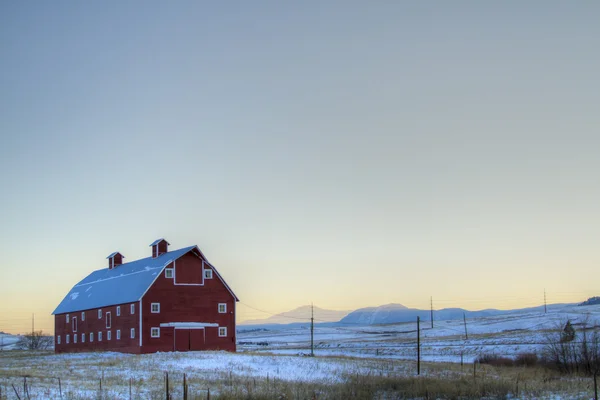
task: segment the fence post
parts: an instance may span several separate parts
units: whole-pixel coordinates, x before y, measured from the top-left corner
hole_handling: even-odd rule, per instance
[[[61,379],[59,376],[58,380],[59,388],[60,397],[62,398],[62,392]]]
[[[599,400],[598,398],[598,394],[597,377],[598,371],[597,369],[594,373],[594,382],[595,396],[595,400]]]
[[[417,375],[420,375],[420,357],[421,359],[420,350],[420,318],[421,317],[417,316]]]
[[[129,383],[129,399],[132,400],[132,379],[130,376]]]
[[[168,372],[165,372],[165,388],[166,400],[169,400],[170,396],[169,395],[169,383]]]

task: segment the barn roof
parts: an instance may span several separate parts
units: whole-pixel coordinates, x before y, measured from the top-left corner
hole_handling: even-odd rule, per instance
[[[150,257],[126,263],[112,269],[105,268],[93,272],[74,286],[57,307],[52,314],[58,314],[78,311],[131,302],[139,301],[158,276],[167,265],[194,249],[199,250],[196,245],[165,253],[155,258]]]

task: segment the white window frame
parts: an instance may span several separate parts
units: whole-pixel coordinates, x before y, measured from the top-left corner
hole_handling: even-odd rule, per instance
[[[213,273],[212,269],[205,269],[204,272],[204,279],[213,279]]]
[[[130,337],[131,339],[135,339],[135,328],[131,328],[130,331]]]
[[[130,307],[130,313],[131,315],[135,315],[135,304],[131,304]]]
[[[66,314],[66,323],[69,324],[70,322],[70,314]]]
[[[102,341],[102,331],[98,331],[98,337],[97,341],[100,342]]]
[[[121,338],[121,332],[120,330],[116,330],[116,340],[120,340]]]
[[[112,317],[111,312],[106,312],[105,315],[105,325],[107,329],[110,329],[112,325]]]
[[[73,343],[76,344],[78,343],[78,336],[77,334],[73,334]]]
[[[227,337],[227,327],[218,327],[218,336],[221,337]]]
[[[77,317],[73,317],[72,320],[72,330],[73,332],[77,332],[78,325],[77,322]]]
[[[174,269],[172,268],[166,268],[165,271],[165,278],[169,279],[173,279],[174,277]]]
[[[85,343],[85,333],[81,333],[81,343]]]
[[[160,313],[160,303],[151,303],[151,313]],[[156,311],[154,308],[156,305]]]
[[[151,330],[151,337],[154,338],[160,338],[160,328],[158,327],[152,327]]]
[[[81,320],[82,322],[85,321],[85,312],[81,312]]]
[[[116,308],[116,316],[120,316],[121,314],[121,308],[122,307],[118,306]]]
[[[92,332],[90,332],[89,339],[90,342],[93,342],[94,340],[94,333]]]
[[[98,319],[102,319],[102,309],[98,309]]]
[[[219,303],[218,306],[218,313],[222,314],[227,313],[227,304],[225,303]]]
[[[68,333],[66,336],[66,344],[69,344],[70,342],[70,336]]]
[[[111,339],[111,335],[112,337],[111,332],[111,330],[108,330],[107,333],[107,341],[110,341]]]
[[[57,335],[57,344],[59,344],[60,346],[61,342],[61,335]]]

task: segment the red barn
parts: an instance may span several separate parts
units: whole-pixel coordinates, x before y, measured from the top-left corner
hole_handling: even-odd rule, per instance
[[[196,245],[168,252],[169,243],[162,238],[151,243],[153,256],[123,264],[123,255],[117,252],[108,256],[108,267],[93,272],[74,286],[54,311],[55,321],[55,349],[56,353],[88,351],[117,351],[131,353],[150,353],[160,351],[220,350],[236,351],[235,309],[238,299],[214,266],[210,264]]]

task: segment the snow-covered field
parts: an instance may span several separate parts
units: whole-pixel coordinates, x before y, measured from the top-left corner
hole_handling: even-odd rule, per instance
[[[350,377],[414,377],[416,373],[416,323],[382,325],[323,327],[316,325],[314,337],[316,358],[306,357],[310,352],[310,329],[284,327],[280,329],[254,330],[250,327],[240,327],[238,353],[213,352],[163,353],[144,355],[108,353],[54,354],[50,352],[0,351],[0,395],[9,399],[16,398],[15,390],[25,399],[24,380],[26,375],[29,399],[71,398],[130,398],[143,399],[164,397],[165,372],[169,373],[172,398],[180,398],[184,372],[191,392],[199,398],[206,398],[210,389],[213,396],[223,393],[235,393],[232,398],[243,397],[253,392],[268,393],[290,392],[348,384]],[[570,320],[577,331],[584,321],[599,330],[600,306],[549,307],[548,313],[526,312],[467,320],[467,340],[463,321],[435,321],[432,329],[429,321],[421,322],[422,377],[451,380],[471,375],[471,368],[461,368],[460,361],[469,362],[483,352],[511,356],[524,352],[539,352],[553,330]],[[580,378],[563,378],[542,381],[542,391],[516,398],[590,398],[589,382]],[[483,375],[497,381],[500,372],[492,367],[478,366]],[[512,381],[513,377],[504,376],[500,379]],[[299,394],[290,398],[307,397]]]
[[[548,312],[516,312],[512,314],[466,320],[466,333],[463,320],[435,321],[432,329],[430,321],[421,321],[421,356],[424,361],[458,362],[471,362],[481,353],[491,353],[511,357],[528,352],[540,352],[554,330],[570,320],[576,328],[587,321],[588,325],[600,328],[600,305],[590,306],[549,306]],[[342,355],[356,357],[376,357],[415,360],[417,352],[417,327],[415,323],[387,324],[383,325],[323,327],[316,325],[314,333],[315,355]],[[252,326],[242,326],[237,338],[240,342],[239,351],[247,350],[277,354],[304,354],[310,351],[310,328],[289,328],[262,330],[252,330]]]

